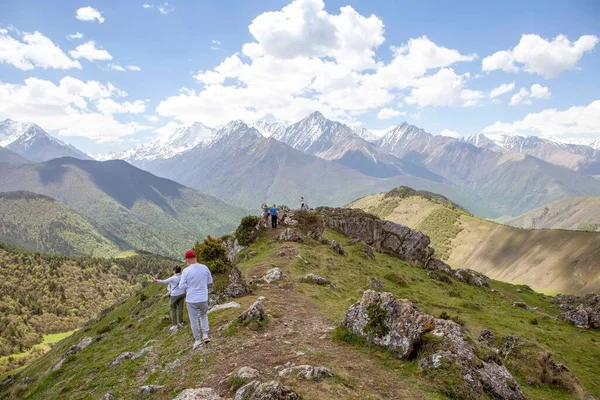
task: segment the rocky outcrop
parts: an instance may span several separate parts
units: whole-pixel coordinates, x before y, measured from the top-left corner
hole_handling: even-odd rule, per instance
[[[285,276],[283,272],[280,268],[275,267],[267,271],[265,275],[252,283],[256,283],[260,281],[261,281],[269,284],[276,281],[283,279]]]
[[[247,309],[243,312],[237,317],[225,325],[219,328],[219,331],[223,331],[231,326],[236,323],[244,324],[249,322],[250,320],[254,320],[260,322],[264,321],[266,316],[265,314],[266,312],[263,302],[266,300],[265,297],[261,296]]]
[[[249,380],[252,380],[256,379],[260,376],[260,372],[256,369],[252,368],[253,367],[244,366],[239,369],[233,376],[237,378]]]
[[[69,355],[76,354],[80,352],[87,347],[93,342],[93,338],[89,337],[84,337],[80,342],[75,345],[71,346],[69,350],[64,354],[62,359],[58,363],[53,366],[52,371],[55,371],[61,368],[64,363]]]
[[[580,328],[591,328],[600,329],[600,295],[596,294],[589,294],[584,296],[560,295],[555,297],[552,302],[559,305],[560,309],[564,311],[560,316],[560,318]]]
[[[137,353],[133,352],[123,352],[109,363],[109,366],[112,367],[116,366],[122,363],[123,361],[131,359],[131,360],[135,360],[142,356],[153,349],[151,346],[142,349],[138,352]]]
[[[426,354],[419,357],[419,365],[427,376],[433,370],[444,369],[448,371],[457,371],[459,376],[463,376],[465,384],[480,397],[485,393],[496,399],[521,400],[525,398],[521,391],[517,382],[507,369],[492,358],[479,358],[476,345],[467,340],[468,332],[465,328],[453,321],[441,319],[435,319],[435,329],[431,332],[439,341],[431,354]]]
[[[172,400],[220,400],[222,399],[214,389],[210,388],[198,388],[196,389],[187,389],[183,391]]]
[[[372,277],[374,278],[371,278],[370,286],[371,290],[382,292],[384,289],[383,283],[381,279],[377,277]]]
[[[410,301],[395,298],[391,293],[366,290],[360,301],[356,303],[347,310],[342,321],[342,326],[353,333],[363,337],[370,342],[384,347],[388,349],[400,358],[408,357],[416,344],[420,342],[423,334],[434,329],[435,323],[433,317],[418,310]]]
[[[438,271],[446,273],[450,273],[451,269],[447,264],[440,260],[436,259],[431,259],[428,263],[426,267],[428,270],[433,271]]]
[[[322,216],[325,226],[337,229],[352,238],[359,239],[379,251],[388,251],[393,253],[405,260],[413,262],[421,267],[425,267],[434,253],[433,249],[429,247],[430,239],[425,234],[402,225],[397,224],[390,221],[383,221],[374,215],[355,209],[321,207],[316,210]]]
[[[231,236],[222,242],[227,250],[227,258],[232,265],[236,265],[239,260],[239,256],[244,247],[240,245],[235,237]]]
[[[453,276],[457,279],[462,281],[468,284],[476,286],[481,286],[490,287],[489,283],[485,275],[470,269],[457,269],[453,271]]]
[[[111,391],[107,391],[100,399],[101,400],[115,400],[115,398],[112,394]]]
[[[288,375],[294,375],[300,379],[316,381],[317,382],[321,381],[325,378],[329,377],[333,377],[334,375],[329,369],[323,366],[299,365],[286,368],[279,372],[279,376],[282,377]]]
[[[324,238],[322,237],[319,241],[323,244],[329,245],[332,249],[335,252],[341,255],[345,255],[345,250],[343,246],[336,241],[331,239]]]
[[[234,266],[231,271],[229,277],[229,283],[227,287],[221,292],[217,295],[215,299],[217,303],[220,303],[227,300],[227,299],[240,297],[248,294],[252,293],[252,289],[246,282],[245,278],[241,272],[238,268]]]
[[[307,283],[311,284],[327,286],[327,285],[332,286],[334,286],[331,281],[323,277],[310,273],[300,279],[302,283]]]
[[[279,235],[278,240],[283,241],[299,242],[303,241],[303,237],[301,232],[295,229],[289,228],[287,228]]]
[[[262,382],[258,381],[253,381],[243,386],[237,391],[234,400],[300,400],[301,396],[288,387],[277,381]]]
[[[145,386],[141,386],[139,391],[140,395],[145,396],[151,395],[157,393],[157,392],[165,387],[164,385],[143,385]]]

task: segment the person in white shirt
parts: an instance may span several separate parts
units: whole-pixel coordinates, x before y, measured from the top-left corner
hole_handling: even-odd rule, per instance
[[[186,301],[191,327],[195,341],[193,347],[194,350],[203,343],[210,343],[209,335],[208,308],[209,291],[212,290],[213,281],[211,273],[207,266],[197,262],[196,253],[192,250],[188,250],[185,255],[185,260],[188,266],[183,272],[178,287],[186,293]],[[199,319],[200,319],[202,331],[202,338],[200,335]]]
[[[178,326],[183,326],[183,306],[185,298],[185,291],[181,290],[179,287],[181,276],[181,267],[177,265],[173,267],[174,275],[167,279],[163,280],[155,279],[155,282],[162,284],[167,284],[168,291],[167,293],[170,297],[170,310],[172,322],[171,332],[175,332],[178,330]]]

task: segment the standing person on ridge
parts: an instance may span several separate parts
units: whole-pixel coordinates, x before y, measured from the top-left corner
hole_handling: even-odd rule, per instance
[[[267,203],[265,201],[262,206],[262,216],[265,228],[268,224],[269,212],[269,208]]]
[[[183,272],[178,287],[187,293],[186,301],[191,327],[195,341],[193,346],[193,350],[197,349],[203,343],[210,343],[209,335],[208,308],[209,293],[212,289],[213,281],[211,273],[207,266],[197,262],[195,250],[190,250],[185,253],[185,260],[188,266]],[[202,336],[200,336],[200,327],[202,330]],[[199,318],[202,326],[199,326]]]
[[[300,201],[301,203],[301,208],[299,209],[304,210],[305,210],[306,207],[307,209],[306,204],[304,198],[305,197],[301,197]]]
[[[275,204],[272,204],[274,205],[270,208],[271,222],[272,228],[276,230],[277,226],[278,212]]]
[[[181,279],[181,268],[178,264],[173,267],[174,275],[166,280],[155,279],[156,283],[168,285],[168,294],[170,297],[170,311],[172,322],[170,330],[173,333],[177,332],[178,328],[183,326],[183,306],[185,298],[185,291],[178,287]]]

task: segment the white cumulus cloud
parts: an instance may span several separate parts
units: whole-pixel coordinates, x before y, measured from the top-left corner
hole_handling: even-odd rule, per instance
[[[85,43],[76,47],[75,49],[70,51],[69,53],[73,58],[77,59],[84,58],[90,61],[103,60],[111,60],[112,58],[109,52],[105,50],[100,47],[96,47],[96,43],[93,41],[89,41]]]
[[[549,99],[551,96],[551,94],[548,87],[541,86],[540,84],[533,84],[529,90],[525,88],[521,88],[518,93],[517,93],[512,96],[509,104],[512,106],[520,104],[531,104],[533,99]]]
[[[489,96],[491,98],[495,98],[507,93],[512,92],[515,88],[515,83],[513,80],[513,82],[505,84],[503,84],[491,90]]]
[[[173,6],[167,2],[166,2],[157,7],[159,11],[159,12],[164,15],[166,15],[174,11],[175,10],[174,6]]]
[[[138,66],[132,65],[129,65],[125,66],[126,69],[130,71],[139,71],[142,69]]]
[[[531,135],[561,139],[575,138],[586,139],[592,138],[600,136],[600,100],[596,100],[586,106],[575,106],[562,111],[555,109],[547,109],[537,113],[530,113],[521,120],[510,123],[505,123],[499,121],[485,128],[482,132],[491,134],[500,133],[505,133],[522,135],[526,136]]]
[[[92,21],[96,20],[100,23],[103,23],[105,20],[100,11],[89,6],[80,8],[76,12],[76,19],[83,21]]]
[[[25,33],[16,38],[12,37],[5,28],[0,31],[0,63],[6,63],[22,70],[31,70],[37,67],[47,69],[51,68],[58,69],[69,69],[73,68],[80,69],[82,68],[81,64],[77,61],[71,59],[56,45],[48,38],[39,32]]]
[[[402,115],[406,115],[406,113],[390,108],[383,108],[378,112],[377,117],[379,119],[389,119],[397,117]]]
[[[522,35],[520,42],[512,49],[497,52],[483,59],[481,68],[485,71],[501,70],[514,73],[522,69],[527,72],[540,75],[546,78],[555,78],[564,71],[574,69],[584,53],[592,51],[600,39],[593,35],[582,35],[577,41],[572,42],[564,35],[559,35],[551,41],[534,34]]]
[[[459,51],[438,45],[426,37],[414,38],[396,47],[391,62],[385,63],[376,58],[376,51],[384,41],[384,24],[377,15],[363,16],[351,7],[342,7],[337,14],[326,11],[322,0],[295,0],[280,10],[261,14],[252,21],[249,30],[253,37],[252,41],[243,45],[241,51],[225,57],[221,63],[212,69],[198,71],[194,76],[203,85],[199,90],[186,88],[162,101],[155,109],[159,115],[175,118],[179,123],[189,124],[199,119],[212,126],[218,126],[235,119],[253,120],[271,117],[276,120],[297,120],[318,109],[327,117],[353,124],[361,113],[388,108],[403,95],[398,91],[425,86],[427,73],[461,62],[470,62],[477,58],[476,54],[463,54]],[[467,75],[460,77],[458,94],[451,92],[453,98],[440,102],[449,105],[467,106],[478,103],[481,94],[466,87]],[[413,94],[416,102],[427,103],[425,88]]]
[[[102,98],[97,100],[95,105],[98,111],[105,115],[111,115],[116,113],[121,114],[129,113],[132,114],[139,114],[145,112],[146,102],[141,100],[137,100],[133,102],[117,102],[110,98]]]
[[[75,34],[71,34],[66,36],[67,40],[80,39],[84,37],[83,33],[77,32]]]
[[[414,85],[415,86],[405,100],[407,104],[415,104],[421,107],[432,106],[453,106],[466,107],[478,105],[485,96],[481,91],[470,90],[465,88],[466,83],[469,78],[469,74],[457,75],[453,69],[445,68],[441,68],[436,74],[417,79]]]
[[[44,128],[50,130],[57,131],[59,135],[85,137],[98,142],[120,141],[122,137],[150,128],[136,122],[121,122],[108,113],[93,110],[97,102],[103,103],[104,111],[108,111],[112,107],[114,114],[126,110],[130,112],[137,111],[141,108],[139,101],[120,103],[120,106],[114,106],[108,100],[115,97],[122,97],[128,94],[109,83],[102,83],[98,81],[84,81],[68,76],[63,78],[56,84],[52,81],[35,78],[26,78],[23,84],[17,84],[0,82],[0,119],[9,118],[25,121],[34,121]]]

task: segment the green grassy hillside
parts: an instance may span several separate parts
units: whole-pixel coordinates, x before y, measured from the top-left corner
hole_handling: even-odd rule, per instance
[[[0,241],[36,251],[69,255],[88,255],[102,257],[109,257],[118,254],[119,248],[114,242],[102,235],[96,227],[83,217],[57,201],[49,197],[28,192],[5,192],[0,194]]]
[[[188,244],[210,234],[223,234],[231,232],[239,220],[247,211],[169,180],[157,177],[120,160],[103,162],[80,160],[72,158],[60,158],[43,163],[18,165],[0,163],[0,191],[28,191],[52,197],[91,221],[103,235],[119,245],[120,250],[137,249],[172,257],[179,257]]]
[[[512,226],[530,229],[561,229],[591,231],[600,231],[600,197],[575,197],[553,202],[546,205],[530,211],[518,217],[506,220],[505,223]]]
[[[149,282],[151,275],[169,268],[174,262],[149,254],[140,254],[125,258],[112,259],[85,257],[72,257],[31,252],[0,243],[0,326],[0,356],[4,356],[0,361],[0,372],[26,362],[29,357],[10,357],[10,355],[24,352],[43,340],[43,335],[65,332],[81,327],[84,323],[104,309],[129,296]]]
[[[447,200],[424,192],[415,192],[406,188],[387,193],[367,196],[351,203],[349,207],[362,209],[383,218],[421,230],[429,236],[437,255],[455,268],[472,268],[493,278],[516,284],[526,284],[543,292],[578,294],[600,292],[600,239],[600,233],[559,230],[523,230],[499,224],[473,216]]]
[[[430,379],[422,374],[416,359],[400,360],[381,348],[343,342],[336,329],[346,309],[360,298],[375,276],[383,281],[384,290],[414,302],[419,309],[436,316],[444,313],[469,328],[469,340],[476,341],[480,330],[488,329],[498,336],[517,335],[540,346],[577,376],[585,390],[595,397],[600,396],[600,365],[600,332],[582,330],[554,319],[561,311],[549,297],[526,288],[491,280],[491,288],[470,286],[458,281],[446,283],[430,278],[425,270],[386,255],[376,254],[373,261],[362,251],[363,246],[334,231],[327,230],[324,236],[345,246],[345,256],[334,252],[329,245],[305,238],[303,243],[280,242],[272,239],[279,233],[270,231],[242,253],[240,268],[247,277],[260,276],[273,267],[280,267],[287,276],[284,281],[254,286],[254,293],[235,300],[241,303],[241,308],[224,310],[210,314],[213,343],[191,353],[192,338],[188,327],[173,335],[169,335],[168,304],[160,298],[164,289],[153,284],[107,312],[98,322],[89,324],[23,370],[2,380],[0,384],[0,398],[45,399],[100,399],[109,389],[116,398],[139,398],[141,385],[160,385],[152,399],[171,399],[186,388],[213,387],[223,397],[231,399],[242,381],[227,377],[244,365],[258,369],[265,380],[278,379],[308,399],[445,399],[451,391],[447,388],[454,383],[446,379]],[[533,380],[527,359],[509,365],[527,399],[575,399],[578,395],[569,392],[556,383]],[[318,383],[290,377],[278,377],[278,369],[286,363],[322,365],[331,369],[336,376]],[[265,296],[268,318],[262,325],[235,325],[219,334],[217,328],[224,325],[255,301],[258,296]],[[94,338],[93,342],[81,352],[68,357],[60,369],[51,371],[67,350],[86,337]],[[306,273],[315,273],[332,281],[336,287],[317,286],[298,282]],[[147,349],[139,358],[126,360],[116,366],[110,366],[111,361],[124,352],[137,352]],[[523,301],[534,309],[513,307],[513,301]]]

